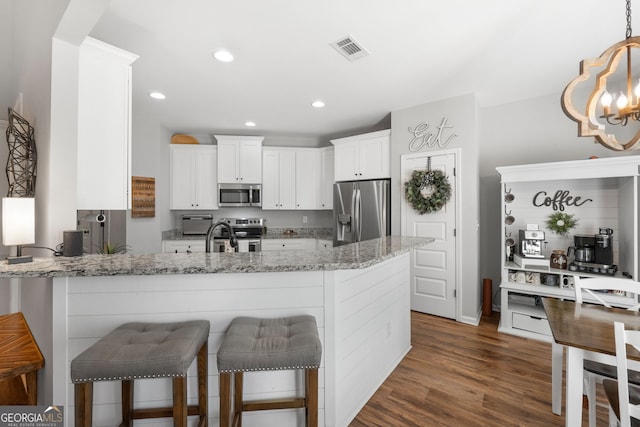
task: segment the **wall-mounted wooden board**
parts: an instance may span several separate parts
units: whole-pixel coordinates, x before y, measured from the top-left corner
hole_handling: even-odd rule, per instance
[[[155,217],[155,178],[145,177],[140,177],[132,176],[132,218]]]

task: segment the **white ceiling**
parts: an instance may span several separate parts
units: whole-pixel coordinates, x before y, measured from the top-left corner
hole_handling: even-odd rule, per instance
[[[623,0],[454,0],[440,1],[418,0],[235,0],[112,0],[110,7],[90,35],[141,56],[133,65],[135,108],[147,108],[171,131],[198,134],[225,132],[266,135],[295,135],[322,138],[388,124],[389,112],[463,94],[476,93],[480,105],[489,106],[549,94],[560,94],[568,82],[578,75],[580,59],[596,57],[625,36],[625,4]],[[354,36],[371,54],[351,63],[328,45],[347,35]],[[221,47],[230,50],[236,58],[232,63],[219,63],[212,58],[212,52]],[[146,96],[152,89],[166,93],[167,99],[159,102]],[[327,105],[324,109],[311,108],[310,103],[321,98]],[[248,119],[258,125],[250,130],[243,125]]]

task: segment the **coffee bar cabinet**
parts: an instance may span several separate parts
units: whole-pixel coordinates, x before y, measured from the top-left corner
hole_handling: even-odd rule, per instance
[[[499,331],[550,342],[552,337],[541,301],[542,296],[574,300],[574,276],[586,277],[603,276],[628,277],[639,281],[639,192],[640,156],[606,158],[501,167],[496,168],[501,177],[501,271],[500,294],[501,317]],[[573,243],[599,235],[603,229],[612,234],[611,251],[614,266],[606,269],[590,268],[583,263],[578,267],[574,262],[576,258],[585,255]],[[604,299],[623,305],[633,305],[632,296],[607,294]],[[596,260],[589,259],[589,265],[599,265]],[[550,262],[551,255],[563,262]],[[537,248],[541,258],[535,258]],[[539,240],[527,240],[533,236]]]

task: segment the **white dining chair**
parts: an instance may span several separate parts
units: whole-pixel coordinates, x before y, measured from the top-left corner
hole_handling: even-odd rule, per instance
[[[625,329],[625,324],[620,322],[614,322],[617,372],[617,380],[605,379],[603,384],[610,408],[610,413],[613,412],[619,421],[621,427],[640,426],[640,387],[629,383],[628,373],[627,352],[627,344],[631,345],[638,351],[640,351],[640,331]]]
[[[610,277],[606,276],[600,277],[581,278],[576,275],[574,279],[575,295],[575,300],[577,304],[582,304],[585,298],[590,302],[602,305],[609,308],[613,307],[610,303],[602,297],[606,294],[618,293],[633,297],[633,301],[638,301],[637,297],[640,292],[640,283],[630,279]],[[583,377],[584,385],[584,393],[588,399],[589,427],[596,427],[596,387],[598,383],[602,383],[604,379],[616,379],[616,367],[602,363],[589,360],[584,360],[584,373]],[[632,371],[629,376],[629,382],[640,385],[640,372]],[[624,306],[623,308],[636,311],[640,308],[640,302],[630,306]],[[610,424],[614,421],[610,418]]]

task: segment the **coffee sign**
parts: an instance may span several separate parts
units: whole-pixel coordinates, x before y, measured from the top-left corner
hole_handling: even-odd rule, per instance
[[[566,206],[571,206],[578,207],[583,205],[588,202],[592,202],[593,200],[589,198],[583,198],[580,196],[572,196],[568,190],[557,190],[553,196],[548,195],[546,191],[541,191],[535,194],[533,198],[533,205],[537,207],[547,207],[551,206],[554,211],[564,211]]]

